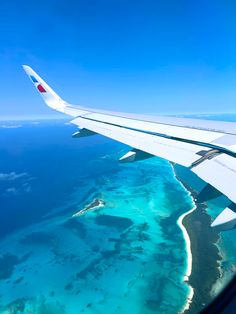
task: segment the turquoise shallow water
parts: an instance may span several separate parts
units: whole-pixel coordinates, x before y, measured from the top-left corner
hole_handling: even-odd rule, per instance
[[[70,125],[27,125],[17,129],[5,129],[1,132],[6,145],[1,147],[1,154],[5,167],[2,171],[5,175],[0,176],[2,206],[1,210],[3,230],[0,246],[1,265],[0,278],[0,295],[1,313],[83,313],[175,313],[183,307],[189,290],[183,279],[186,268],[186,256],[184,239],[176,221],[179,215],[192,207],[192,202],[186,190],[178,183],[168,162],[156,158],[128,165],[120,165],[117,161],[118,157],[128,149],[124,146],[99,137],[78,141],[72,140],[69,136],[73,129]],[[106,203],[104,207],[87,213],[82,217],[71,218],[73,214],[91,202],[95,198],[102,198]],[[14,136],[18,137],[14,143],[10,143]]]
[[[1,204],[0,219],[0,313],[72,314],[77,313],[176,313],[181,310],[186,301],[189,289],[183,280],[186,269],[186,255],[185,244],[182,233],[176,222],[180,215],[193,207],[192,200],[187,192],[175,178],[170,163],[157,158],[126,165],[117,163],[118,158],[127,151],[127,147],[99,136],[78,140],[72,139],[71,135],[76,129],[72,126],[52,122],[36,124],[27,123],[18,128],[0,128],[0,154],[1,158],[0,191]],[[72,218],[73,214],[91,202],[95,198],[102,198],[106,203],[104,207],[87,213],[82,217]],[[221,247],[227,257],[233,245],[228,236],[222,236]],[[228,266],[232,269],[235,260],[232,253]],[[210,209],[214,215],[220,209],[215,207]]]

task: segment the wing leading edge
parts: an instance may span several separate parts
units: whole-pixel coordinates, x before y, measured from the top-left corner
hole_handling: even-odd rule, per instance
[[[98,110],[69,104],[61,98],[43,81],[41,77],[28,66],[22,66],[47,105],[50,107],[73,117],[72,122],[80,128],[80,131],[73,134],[73,137],[79,137],[92,135],[97,133],[131,146],[133,149],[120,159],[123,162],[127,162],[144,159],[154,155],[189,168],[197,175],[220,192],[228,197],[233,204],[236,203],[236,194],[234,191],[234,183],[236,179],[236,123],[172,117],[154,117],[107,111]],[[236,226],[236,213],[235,206],[232,206],[228,209],[223,211],[212,224],[212,226],[224,226],[224,229]]]

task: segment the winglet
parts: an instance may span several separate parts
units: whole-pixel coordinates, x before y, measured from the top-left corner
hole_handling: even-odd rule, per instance
[[[45,102],[48,106],[59,111],[64,112],[64,109],[66,105],[66,102],[61,99],[51,88],[34,70],[27,65],[23,65],[23,68],[31,80]]]

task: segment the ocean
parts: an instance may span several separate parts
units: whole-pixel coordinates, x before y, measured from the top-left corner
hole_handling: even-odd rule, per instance
[[[194,204],[190,194],[175,177],[172,166],[166,161],[156,157],[144,161],[128,164],[119,164],[118,159],[129,150],[126,146],[98,135],[85,138],[77,139],[70,137],[77,129],[65,121],[30,121],[26,122],[2,122],[0,126],[0,198],[1,202],[0,217],[0,314],[8,314],[35,313],[39,314],[116,313],[178,313],[184,308],[191,289],[184,280],[187,269],[187,252],[185,239],[182,231],[177,223],[179,216],[193,208]],[[216,284],[215,291],[221,286],[224,278],[232,276],[236,265],[234,231],[222,235],[218,245],[224,258],[221,267],[226,275]],[[103,200],[105,205],[99,208],[95,208],[78,217],[71,217],[96,199]],[[209,203],[210,210],[213,215],[219,211],[217,205]]]

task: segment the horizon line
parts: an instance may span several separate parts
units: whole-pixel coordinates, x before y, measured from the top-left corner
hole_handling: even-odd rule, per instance
[[[0,122],[13,121],[22,121],[43,120],[64,120],[72,118],[66,115],[59,115],[55,114],[57,115],[26,115],[10,116],[8,115],[4,116],[0,116]],[[140,114],[146,115],[167,116],[191,116],[195,115],[197,116],[201,116],[228,115],[235,115],[236,113],[236,112],[185,112],[181,112],[177,113],[175,112],[169,113],[171,112],[161,113],[155,112],[147,113],[137,113]]]

